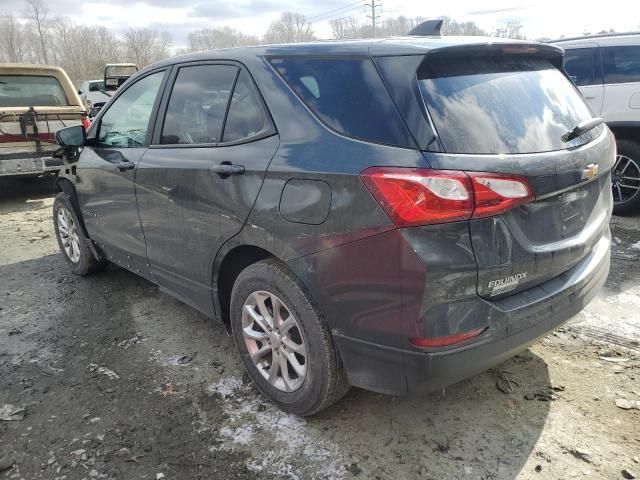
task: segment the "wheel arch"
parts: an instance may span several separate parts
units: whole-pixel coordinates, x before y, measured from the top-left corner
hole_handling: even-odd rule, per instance
[[[90,238],[88,233],[80,207],[77,196],[75,186],[72,181],[65,177],[60,177],[60,176],[56,178],[54,186],[54,190],[56,194],[63,192],[69,196],[71,200],[71,203],[75,211],[76,215],[80,221],[83,233],[86,238]]]
[[[607,124],[613,133],[617,140],[629,140],[640,144],[640,122],[609,122]]]
[[[229,247],[226,251],[219,255],[214,266],[213,285],[214,283],[213,296],[214,306],[218,317],[229,330],[230,324],[230,306],[231,294],[235,281],[240,273],[249,266],[255,263],[268,258],[279,258],[271,252],[259,246],[251,244],[241,244]]]

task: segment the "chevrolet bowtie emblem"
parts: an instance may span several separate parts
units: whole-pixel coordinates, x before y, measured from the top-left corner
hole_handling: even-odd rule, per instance
[[[592,164],[587,165],[585,169],[582,172],[581,180],[589,180],[596,177],[598,175],[599,169],[599,165],[597,164],[592,163]]]

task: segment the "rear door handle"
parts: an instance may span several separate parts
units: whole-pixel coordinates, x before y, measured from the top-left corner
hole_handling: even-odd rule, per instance
[[[222,177],[226,177],[232,175],[242,175],[245,171],[245,167],[241,165],[233,165],[229,163],[222,163],[222,164],[211,166],[211,172],[219,175]]]
[[[120,172],[125,172],[123,171],[131,170],[135,168],[135,163],[129,161],[125,161],[117,164],[117,167]]]

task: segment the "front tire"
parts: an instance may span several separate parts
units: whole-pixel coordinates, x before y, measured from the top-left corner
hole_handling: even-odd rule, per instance
[[[617,215],[628,215],[640,212],[640,144],[630,140],[617,140],[617,155],[616,162],[612,171],[612,190],[614,202],[613,213]]]
[[[54,199],[53,208],[53,216],[54,228],[59,247],[66,261],[69,265],[73,273],[82,276],[96,273],[104,269],[107,262],[98,260],[93,256],[72,202],[70,196],[64,192],[60,192]]]
[[[319,412],[342,398],[349,388],[344,368],[328,328],[321,314],[302,287],[298,279],[281,263],[271,258],[251,265],[241,272],[233,286],[230,308],[232,333],[243,362],[253,382],[266,397],[284,411],[304,416]]]

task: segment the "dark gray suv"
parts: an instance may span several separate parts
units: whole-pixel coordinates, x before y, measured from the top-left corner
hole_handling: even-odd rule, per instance
[[[83,275],[99,271],[109,262],[128,269],[229,327],[244,363],[257,388],[284,410],[302,415],[314,414],[339,399],[351,385],[390,394],[437,389],[475,374],[514,355],[582,309],[604,283],[609,269],[611,195],[610,172],[616,155],[612,133],[590,111],[562,69],[562,50],[555,46],[495,39],[416,36],[372,41],[331,42],[221,50],[178,57],[149,66],[132,77],[105,106],[86,133],[81,127],[60,130],[58,138],[66,164],[58,180],[53,216],[59,244],[73,272]]]

